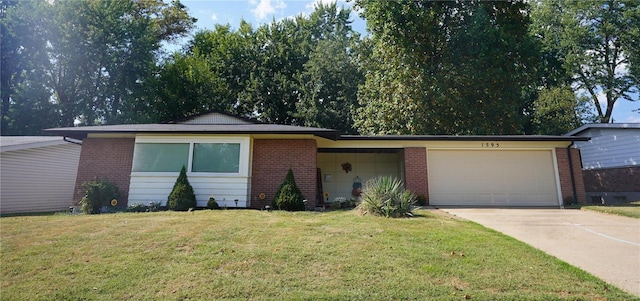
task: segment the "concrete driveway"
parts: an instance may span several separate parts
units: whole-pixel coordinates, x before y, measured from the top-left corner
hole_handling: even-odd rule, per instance
[[[617,287],[634,294],[640,296],[640,219],[636,219],[573,209],[504,209],[482,208],[439,208],[452,215],[475,222],[513,237],[594,275]]]

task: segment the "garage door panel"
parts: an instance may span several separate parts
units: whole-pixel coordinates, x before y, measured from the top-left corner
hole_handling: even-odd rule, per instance
[[[553,155],[551,150],[428,150],[429,199],[433,205],[488,206],[557,206],[558,202]]]

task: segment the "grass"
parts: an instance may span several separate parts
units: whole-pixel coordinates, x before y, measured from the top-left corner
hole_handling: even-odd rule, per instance
[[[632,300],[637,298],[609,285],[597,278],[518,241],[473,223],[418,209],[419,218],[393,219],[357,215],[354,211],[314,212],[274,212],[242,210],[185,212],[125,213],[102,215],[65,215],[5,217],[1,219],[0,280],[1,300],[211,300],[215,299],[248,300],[438,300],[611,300]]]
[[[586,210],[599,212],[629,217],[640,219],[640,201],[630,203],[626,204],[614,205],[601,206],[597,205],[581,206],[581,210]]]

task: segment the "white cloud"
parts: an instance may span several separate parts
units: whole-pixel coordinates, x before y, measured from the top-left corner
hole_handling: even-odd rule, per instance
[[[249,4],[256,7],[250,10],[254,16],[257,20],[261,20],[265,19],[268,15],[272,15],[276,13],[276,11],[285,9],[286,5],[283,0],[259,0],[259,2],[255,0],[251,0]]]
[[[630,123],[640,123],[640,114],[633,112],[636,115],[631,115],[627,116],[626,120],[623,122]]]
[[[211,16],[211,20],[216,21],[217,21],[218,18],[216,14],[214,12]]]
[[[316,5],[321,3],[325,5],[327,5],[331,4],[335,2],[338,2],[338,6],[343,5],[344,5],[344,1],[328,0],[314,0],[305,5],[305,8],[309,10],[309,11],[313,11]]]

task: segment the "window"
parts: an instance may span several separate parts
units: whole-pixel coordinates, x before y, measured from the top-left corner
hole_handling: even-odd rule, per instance
[[[194,145],[192,169],[192,172],[232,173],[239,173],[240,149],[240,143],[195,143]]]
[[[183,165],[186,167],[188,172],[217,173],[240,173],[240,167],[241,143],[201,143],[191,142],[169,143],[164,142],[158,143],[139,142],[135,144],[132,172],[179,172]]]
[[[186,143],[136,143],[134,153],[132,171],[137,172],[179,172],[182,166],[188,167],[189,151],[190,144]]]

